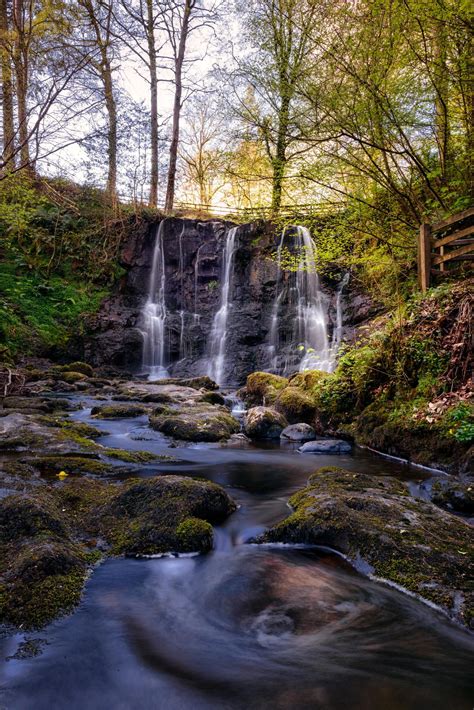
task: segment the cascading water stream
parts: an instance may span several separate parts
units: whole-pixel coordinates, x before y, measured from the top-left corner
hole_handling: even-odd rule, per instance
[[[163,240],[164,219],[159,225],[156,236],[149,286],[148,297],[142,311],[143,329],[143,371],[149,375],[149,379],[160,379],[170,376],[165,366],[165,332],[167,313],[165,298],[166,279]]]
[[[276,370],[278,366],[279,332],[279,317],[280,305],[284,292],[281,286],[281,258],[286,230],[283,229],[278,248],[277,249],[277,268],[276,293],[272,308],[270,324],[268,353],[270,362],[270,370]]]
[[[220,385],[224,384],[223,382],[225,358],[225,353],[228,319],[229,310],[231,305],[231,301],[233,281],[233,265],[236,248],[236,238],[238,227],[233,227],[227,232],[223,258],[223,278],[221,292],[220,307],[214,317],[211,334],[209,353],[209,359],[208,376]]]
[[[296,275],[297,313],[295,333],[298,346],[304,348],[304,354],[299,366],[299,370],[314,369],[329,371],[332,366],[327,327],[327,316],[316,266],[316,248],[308,228],[297,226],[297,245],[300,255],[300,259]]]
[[[335,361],[342,340],[343,330],[343,302],[342,297],[345,286],[348,284],[350,277],[350,272],[346,272],[341,281],[336,294],[336,323],[333,331],[331,347],[333,366],[330,370],[334,369]]]

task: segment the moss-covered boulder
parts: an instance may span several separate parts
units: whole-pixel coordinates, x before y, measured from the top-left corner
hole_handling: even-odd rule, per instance
[[[410,497],[406,485],[395,479],[366,475],[331,467],[321,469],[311,476],[307,487],[294,495],[289,502],[294,513],[265,533],[259,540],[266,542],[303,543],[328,546],[356,561],[363,560],[370,565],[376,576],[392,581],[446,609],[452,616],[467,624],[472,621],[473,595],[471,586],[473,545],[472,530],[463,519],[450,515],[430,503]]]
[[[80,372],[76,372],[67,370],[61,374],[60,379],[69,384],[73,384],[80,383],[87,380],[87,375]]]
[[[80,361],[76,361],[62,366],[60,369],[62,373],[69,372],[80,373],[88,377],[93,377],[94,373],[93,367],[84,362]]]
[[[218,384],[207,376],[198,376],[200,377],[188,378],[166,378],[161,380],[153,381],[150,384],[162,386],[175,385],[183,387],[189,387],[198,390],[202,389],[209,390],[218,390]]]
[[[227,408],[220,406],[215,406],[204,403],[196,404],[191,403],[186,407],[172,409],[167,407],[157,408],[150,418],[150,426],[154,429],[174,438],[187,441],[215,442],[229,439],[232,434],[239,432],[240,428],[239,422],[232,416]]]
[[[107,504],[94,510],[92,515],[100,532],[112,542],[114,553],[137,554],[155,554],[169,552],[205,552],[211,549],[213,540],[211,524],[221,522],[237,507],[221,486],[202,480],[198,480],[176,476],[163,476],[159,478],[128,482],[125,488]]]
[[[64,472],[68,475],[85,475],[102,476],[123,471],[112,464],[99,460],[98,454],[86,455],[62,455],[40,456],[26,458],[24,461],[35,468],[43,475],[48,476],[56,476]]]
[[[248,405],[255,406],[265,406],[273,404],[279,392],[288,385],[288,379],[268,372],[254,372],[247,377],[246,385],[240,392],[244,400]]]
[[[65,534],[66,529],[59,510],[52,497],[43,494],[39,497],[31,494],[21,494],[8,496],[0,500],[0,543],[18,542],[24,538],[50,534],[61,536]]]
[[[250,438],[256,440],[266,440],[279,439],[282,432],[288,424],[284,416],[280,413],[273,409],[265,407],[254,407],[246,411],[244,427],[245,434]]]
[[[274,403],[275,409],[283,414],[289,423],[295,424],[299,422],[304,422],[311,423],[314,421],[316,408],[314,398],[309,394],[293,386],[290,386],[283,389],[278,395]]]
[[[107,405],[97,405],[92,408],[91,413],[95,418],[102,419],[127,418],[133,418],[138,417],[147,412],[147,408],[145,406],[138,404],[109,404]]]
[[[438,480],[433,484],[431,492],[431,499],[435,504],[448,510],[459,512],[468,515],[474,514],[474,481],[466,482],[467,481],[455,482],[448,480]]]

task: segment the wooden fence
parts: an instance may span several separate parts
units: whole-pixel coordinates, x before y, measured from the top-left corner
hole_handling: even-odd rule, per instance
[[[456,262],[474,259],[474,208],[471,208],[432,225],[425,223],[420,226],[418,253],[418,274],[420,287],[424,293],[430,285],[432,270],[437,269],[442,272],[446,269],[447,262]]]

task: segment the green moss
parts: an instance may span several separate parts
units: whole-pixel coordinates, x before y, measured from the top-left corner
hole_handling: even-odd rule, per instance
[[[101,455],[111,458],[119,459],[122,461],[129,463],[145,463],[158,460],[162,460],[162,457],[158,457],[153,453],[146,451],[129,450],[109,448],[99,448]],[[165,457],[165,460],[172,460],[172,457]]]
[[[63,471],[70,475],[102,475],[114,473],[114,465],[105,463],[94,458],[86,458],[79,456],[66,456],[54,455],[52,456],[40,456],[28,459],[28,463],[35,467],[44,475],[56,475]]]
[[[314,399],[312,396],[301,391],[296,387],[289,386],[283,389],[279,394],[275,402],[275,408],[283,414],[290,423],[306,422],[310,423],[314,420],[316,408]]]
[[[75,362],[62,366],[61,369],[62,372],[70,372],[81,373],[87,377],[91,377],[94,375],[94,371],[92,367],[86,363],[79,361],[75,361]]]
[[[257,405],[268,405],[274,402],[278,394],[278,392],[288,385],[287,378],[265,372],[255,372],[248,376],[244,393],[246,401],[250,404]]]
[[[187,518],[176,527],[176,535],[179,542],[180,550],[184,552],[205,552],[212,549],[213,541],[213,532],[212,525],[206,521],[196,518]]]
[[[105,405],[93,407],[91,411],[92,415],[101,419],[126,418],[133,418],[138,417],[147,412],[147,408],[145,406],[132,404],[128,405],[120,405]]]

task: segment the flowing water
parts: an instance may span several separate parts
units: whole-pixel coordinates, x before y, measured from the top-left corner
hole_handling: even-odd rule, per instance
[[[335,304],[336,316],[331,341],[329,337],[328,320],[329,300],[321,288],[317,267],[317,255],[316,246],[308,229],[297,225],[294,248],[290,248],[290,254],[293,250],[298,259],[295,270],[287,279],[283,279],[282,258],[287,232],[283,230],[276,253],[277,271],[275,294],[271,311],[267,351],[268,367],[270,371],[285,375],[295,370],[318,369],[329,372],[334,369],[343,331],[342,324],[343,309],[342,294],[349,277],[348,273],[344,276],[337,291]],[[282,337],[281,330],[283,317],[287,320],[288,312],[294,314],[294,323],[289,343]]]
[[[111,559],[100,566],[88,581],[84,599],[76,612],[27,638],[44,639],[42,654],[32,659],[4,661],[0,667],[0,707],[9,710],[219,710],[223,709],[320,710],[471,710],[474,687],[471,672],[473,637],[421,602],[363,575],[329,550],[282,546],[258,546],[244,543],[288,514],[287,500],[317,466],[332,464],[371,474],[393,475],[409,481],[414,493],[427,473],[363,452],[333,457],[300,456],[291,445],[248,446],[243,447],[198,444],[170,449],[166,437],[147,428],[146,418],[115,421],[91,420],[89,408],[71,415],[78,421],[90,421],[110,433],[101,439],[103,445],[173,454],[179,461],[143,466],[140,476],[171,473],[201,476],[224,485],[240,507],[215,533],[215,550],[209,555],[142,559]],[[12,656],[25,635],[0,637],[0,658]]]
[[[224,372],[226,352],[226,339],[229,313],[232,302],[233,272],[234,258],[236,247],[236,239],[238,227],[233,227],[227,233],[224,247],[223,260],[223,273],[221,289],[220,306],[214,317],[210,338],[208,375],[216,382],[220,385],[223,385]]]
[[[165,222],[163,219],[157,228],[149,286],[148,296],[142,312],[143,330],[143,359],[142,366],[143,372],[148,374],[150,380],[164,378],[169,376],[166,366],[165,337],[166,322],[167,318],[165,261],[163,243],[163,231]]]

